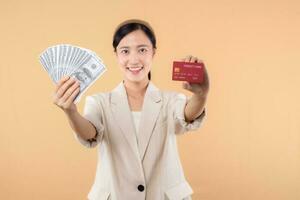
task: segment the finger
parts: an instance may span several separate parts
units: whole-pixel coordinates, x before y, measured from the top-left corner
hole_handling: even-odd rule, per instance
[[[191,57],[193,56],[189,55],[187,56],[186,57],[184,61],[186,62],[190,62]]]
[[[70,106],[71,104],[71,102],[72,104],[74,100],[79,93],[80,92],[80,88],[76,88],[78,89],[74,90],[70,97],[69,97],[65,103],[66,106]]]
[[[193,62],[197,62],[198,58],[197,57],[193,57],[192,55],[190,62],[195,63]]]
[[[78,81],[76,81],[71,87],[67,89],[63,96],[61,97],[61,101],[64,102],[68,99],[77,88],[80,87],[80,82]]]
[[[203,80],[205,85],[209,85],[209,78],[207,70],[205,66],[204,67],[203,69],[204,73],[204,80]]]
[[[198,63],[203,63],[203,60],[200,59],[196,57],[197,58],[195,62]]]
[[[205,66],[203,66],[204,75],[207,76],[208,76],[208,74],[207,70]]]
[[[58,104],[58,99],[56,95],[56,93],[54,93],[52,98],[53,100],[52,99],[53,104],[58,105],[57,102]]]
[[[67,81],[61,86],[56,94],[57,98],[59,99],[63,96],[67,89],[73,85],[75,83],[76,79],[72,77],[73,78],[71,78]]]
[[[187,82],[183,82],[183,88],[188,90],[191,91],[192,89],[191,85]]]
[[[63,77],[59,82],[58,82],[56,86],[55,93],[57,93],[57,92],[62,85],[71,77],[68,76]]]

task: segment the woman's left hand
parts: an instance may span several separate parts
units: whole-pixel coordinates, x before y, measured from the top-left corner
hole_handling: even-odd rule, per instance
[[[206,97],[209,91],[209,79],[208,74],[205,66],[204,68],[204,74],[203,81],[200,83],[195,83],[183,82],[183,88],[193,93],[198,96],[205,97]],[[197,63],[201,63],[203,61],[196,57],[189,55],[190,56],[186,56],[186,58],[182,59],[182,61],[187,62]]]

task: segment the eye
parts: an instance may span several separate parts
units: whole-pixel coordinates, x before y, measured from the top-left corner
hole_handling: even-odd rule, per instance
[[[139,51],[142,53],[146,53],[147,51],[147,49],[145,48],[141,48]]]
[[[124,49],[119,52],[123,54],[128,54],[129,51],[126,49]]]

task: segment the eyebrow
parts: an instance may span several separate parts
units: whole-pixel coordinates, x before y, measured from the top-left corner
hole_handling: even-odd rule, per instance
[[[137,48],[142,47],[149,47],[149,45],[143,44],[142,45],[138,45]],[[128,46],[121,46],[123,47],[119,47],[119,49],[127,48],[131,48]]]

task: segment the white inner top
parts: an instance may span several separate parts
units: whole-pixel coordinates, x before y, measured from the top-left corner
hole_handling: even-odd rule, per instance
[[[138,130],[140,122],[141,115],[141,111],[131,111],[133,118],[136,131],[137,134]]]

